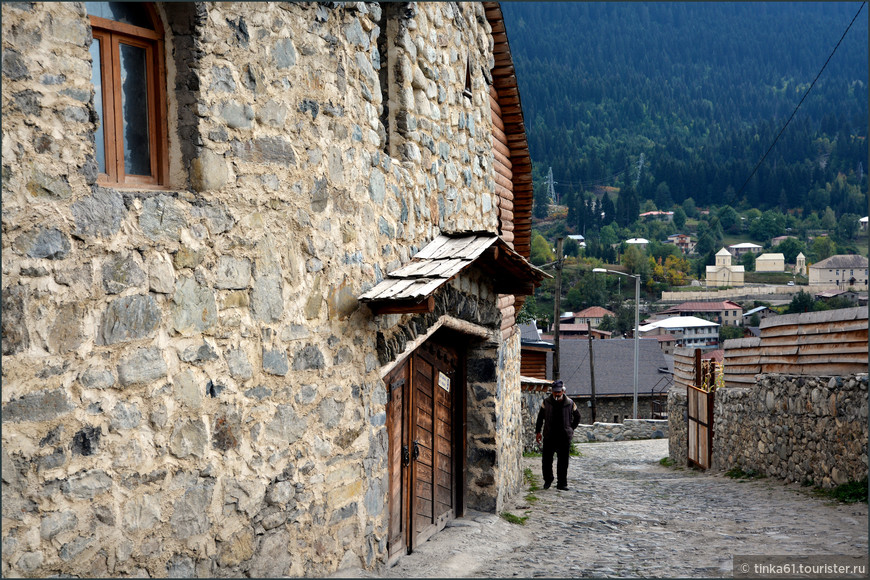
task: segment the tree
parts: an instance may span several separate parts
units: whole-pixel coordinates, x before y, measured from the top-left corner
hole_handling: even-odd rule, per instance
[[[748,326],[754,327],[758,327],[760,324],[760,318],[758,314],[759,313],[753,313],[750,318],[749,321]]]
[[[772,238],[784,234],[785,222],[785,217],[777,210],[768,210],[763,213],[759,219],[752,221],[750,228],[750,235],[757,240],[767,242]]]
[[[724,325],[724,324],[720,326],[719,332],[719,336],[720,348],[725,340],[735,339],[742,338],[744,333],[741,326]]]
[[[806,245],[798,239],[789,237],[784,240],[775,247],[776,250],[784,255],[785,263],[790,264],[795,264],[798,254],[806,252]]]
[[[826,236],[820,236],[813,239],[810,249],[814,263],[825,259],[835,254],[836,250],[836,245],[832,239]]]
[[[544,219],[548,216],[550,200],[547,185],[542,184],[538,189],[534,196],[534,201],[533,212],[535,218]]]
[[[685,211],[681,207],[677,207],[674,211],[673,222],[677,229],[682,230],[686,224],[687,216]]]
[[[655,196],[655,203],[658,208],[663,211],[668,211],[673,204],[670,187],[668,186],[667,182],[660,182],[656,189]]]
[[[565,242],[564,247],[564,251],[565,255],[571,256],[575,257],[579,255],[580,247],[577,241],[572,238],[568,238]]]
[[[846,241],[854,239],[855,236],[859,228],[859,216],[851,213],[846,213],[841,218],[839,223],[838,232],[841,239]]]
[[[798,313],[811,312],[813,311],[814,299],[813,295],[801,289],[797,294],[794,295],[785,313]]]
[[[529,295],[526,299],[522,307],[516,316],[516,321],[518,324],[535,323],[537,314],[537,304],[534,295]]]
[[[834,212],[830,207],[826,207],[826,208],[820,220],[821,227],[829,231],[833,231],[837,225],[836,216]]]
[[[740,230],[739,223],[739,216],[735,210],[729,205],[726,205],[719,209],[717,213],[721,226],[727,232],[732,233],[736,233]]]
[[[533,232],[531,244],[530,261],[535,265],[541,265],[552,261],[555,259],[554,254],[547,240],[538,232]]]
[[[682,204],[682,208],[688,217],[693,218],[697,217],[697,209],[696,204],[693,198],[689,196]]]
[[[746,252],[740,259],[740,264],[744,266],[745,271],[750,272],[755,271],[755,264],[756,260],[754,252]]]

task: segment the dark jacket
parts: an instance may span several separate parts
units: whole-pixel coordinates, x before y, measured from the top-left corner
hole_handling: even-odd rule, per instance
[[[566,395],[563,396],[561,401],[556,401],[552,395],[543,400],[542,404],[537,416],[535,431],[536,433],[541,433],[543,424],[543,437],[547,438],[558,435],[549,432],[549,427],[554,424],[557,413],[561,413],[562,423],[564,427],[565,435],[570,441],[573,436],[573,432],[580,421],[580,414],[574,402]]]

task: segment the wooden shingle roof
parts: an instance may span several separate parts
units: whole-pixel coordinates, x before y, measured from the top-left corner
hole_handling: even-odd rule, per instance
[[[434,307],[433,293],[440,287],[473,263],[485,271],[498,293],[528,295],[534,292],[534,288],[545,278],[551,276],[533,266],[492,232],[474,232],[457,234],[440,234],[414,256],[410,262],[387,275],[384,280],[358,298],[362,302],[367,302],[375,313],[431,312]]]

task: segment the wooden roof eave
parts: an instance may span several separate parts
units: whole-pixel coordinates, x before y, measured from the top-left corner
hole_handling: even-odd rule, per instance
[[[535,267],[513,250],[501,239],[490,233],[482,233],[463,236],[440,236],[417,253],[410,263],[393,271],[377,286],[359,297],[360,302],[367,303],[374,314],[434,312],[434,293],[467,268],[473,264],[482,270],[493,283],[494,291],[501,294],[531,295],[544,279],[551,276]],[[466,260],[457,260],[456,254],[468,256]],[[413,277],[413,272],[421,272],[421,276]]]

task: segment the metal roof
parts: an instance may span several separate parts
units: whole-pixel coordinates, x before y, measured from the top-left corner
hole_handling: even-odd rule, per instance
[[[477,261],[487,272],[497,292],[509,294],[524,294],[549,275],[530,264],[495,234],[490,232],[440,234],[421,250],[405,265],[389,273],[384,280],[358,298],[362,302],[419,303],[431,296],[436,290],[468,266]]]
[[[835,255],[820,261],[810,266],[811,269],[819,269],[868,268],[868,259],[858,255]]]
[[[646,325],[642,325],[638,328],[642,333],[657,328],[663,328],[674,329],[721,326],[718,324],[692,316],[677,316],[658,321]]]
[[[633,394],[634,341],[629,339],[592,340],[596,388],[597,396]],[[567,394],[571,396],[582,396],[591,394],[589,356],[589,344],[586,339],[560,341],[560,377],[564,382]],[[671,371],[673,363],[668,361],[659,347],[658,341],[648,338],[640,338],[638,342],[638,390],[640,395],[649,395],[653,387],[657,391],[666,390],[671,381],[668,372],[661,372],[659,368]],[[547,376],[552,377],[552,353],[547,353]]]

